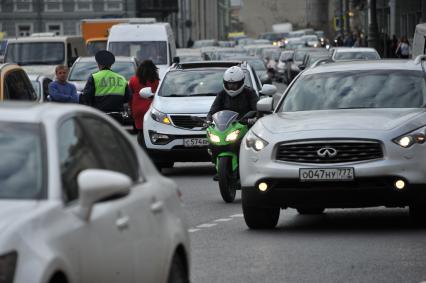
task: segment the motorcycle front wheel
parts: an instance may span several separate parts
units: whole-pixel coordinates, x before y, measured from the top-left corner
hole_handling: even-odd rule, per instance
[[[218,168],[219,186],[220,192],[222,197],[224,201],[228,203],[232,203],[235,199],[237,187],[236,180],[234,180],[232,168],[232,161],[231,157],[220,157],[218,163]]]

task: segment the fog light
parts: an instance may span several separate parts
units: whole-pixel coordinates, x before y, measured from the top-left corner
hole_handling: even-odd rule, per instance
[[[405,181],[401,180],[396,180],[394,184],[395,188],[399,190],[403,190],[406,186],[406,185]]]
[[[268,188],[268,187],[267,183],[263,182],[258,185],[258,189],[263,192],[265,192]]]

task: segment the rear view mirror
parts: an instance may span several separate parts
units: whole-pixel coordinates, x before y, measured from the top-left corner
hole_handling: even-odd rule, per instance
[[[273,109],[273,99],[272,97],[268,97],[262,99],[257,102],[257,110],[262,113],[271,113]]]
[[[144,87],[146,88],[142,88],[139,93],[140,97],[143,98],[147,99],[152,97],[155,95],[152,92],[152,91],[151,87]]]
[[[298,66],[300,70],[303,70],[307,67],[303,64],[302,64],[298,65]]]
[[[276,86],[275,86],[271,84],[264,84],[261,89],[260,93],[265,96],[273,96],[277,91],[277,90]]]

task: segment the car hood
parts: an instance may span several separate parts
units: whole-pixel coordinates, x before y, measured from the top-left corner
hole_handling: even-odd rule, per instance
[[[313,111],[288,112],[275,114],[268,116],[261,120],[264,127],[269,131],[273,133],[325,130],[373,130],[377,131],[390,130],[403,124],[417,116],[425,112],[425,109],[408,109],[357,109]]]
[[[189,97],[166,97],[156,96],[152,104],[154,108],[164,113],[171,114],[191,114],[189,113],[198,114],[207,114],[215,98],[214,96],[205,96],[195,97],[197,96]]]
[[[22,66],[22,67],[27,73],[28,74],[33,74],[42,75],[49,78],[54,79],[55,77],[55,70],[56,66],[54,65],[28,65],[26,66]]]
[[[0,200],[0,213],[1,217],[0,218],[0,233],[6,231],[7,227],[12,224],[17,223],[21,218],[26,216],[38,206],[38,202],[34,200]]]
[[[83,91],[84,88],[86,84],[86,81],[68,81],[73,84],[74,84],[78,92],[79,90],[80,92]]]

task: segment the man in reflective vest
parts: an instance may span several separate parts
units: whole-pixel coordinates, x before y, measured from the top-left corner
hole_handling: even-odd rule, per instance
[[[115,61],[114,55],[110,52],[102,49],[95,54],[95,59],[98,65],[99,71],[93,74],[89,77],[80,99],[81,103],[87,105],[94,107],[106,113],[117,112],[124,112],[124,104],[130,101],[131,92],[130,91],[126,80],[123,76],[112,71],[111,68]]]

